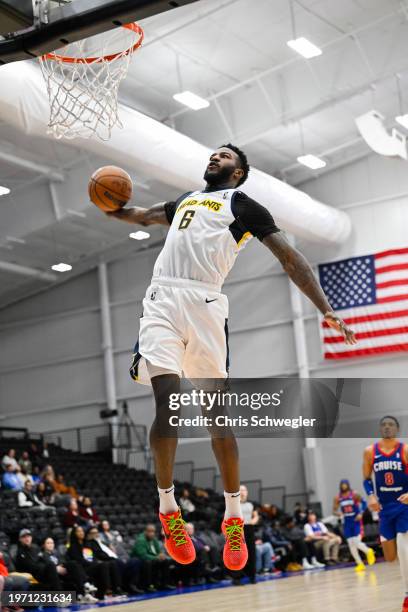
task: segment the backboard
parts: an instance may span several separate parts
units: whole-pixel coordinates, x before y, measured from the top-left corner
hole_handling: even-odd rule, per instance
[[[139,20],[192,3],[199,0],[35,0],[0,0],[0,64],[37,57],[53,51],[73,42],[86,38],[131,22]]]

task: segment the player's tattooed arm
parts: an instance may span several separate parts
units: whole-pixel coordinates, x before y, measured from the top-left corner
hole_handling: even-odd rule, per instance
[[[263,242],[277,258],[291,279],[298,287],[313,303],[324,316],[325,320],[328,325],[342,334],[346,344],[356,344],[355,334],[333,311],[310,265],[304,256],[286,240],[282,232],[268,234],[263,240]]]
[[[117,211],[105,213],[111,218],[113,217],[131,224],[136,224],[144,226],[148,226],[154,224],[159,224],[167,226],[170,226],[165,210],[165,202],[154,204],[151,208],[133,207],[125,207]]]
[[[370,480],[372,475],[373,469],[373,446],[371,445],[365,448],[363,458],[363,475],[364,481]],[[380,511],[381,507],[377,497],[374,493],[367,496],[367,500],[368,506],[370,510],[376,512]]]

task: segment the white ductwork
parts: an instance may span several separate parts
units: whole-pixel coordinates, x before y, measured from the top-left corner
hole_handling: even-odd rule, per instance
[[[128,107],[121,107],[120,114],[124,129],[116,129],[110,141],[102,143],[99,139],[63,141],[109,159],[115,164],[126,166],[176,188],[183,192],[196,189],[202,182],[203,172],[210,152],[208,148],[156,121]],[[344,242],[351,232],[351,221],[346,213],[320,203],[304,193],[261,171],[253,169],[245,187],[245,192],[268,208],[275,218],[279,226],[300,238],[327,244]],[[0,118],[29,135],[45,137],[49,111],[48,99],[41,73],[35,62],[28,61],[6,65],[0,68]],[[201,120],[198,113],[197,121]]]

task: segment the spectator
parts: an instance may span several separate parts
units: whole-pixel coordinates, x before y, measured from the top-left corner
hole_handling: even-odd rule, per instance
[[[222,535],[206,527],[200,531],[198,535],[203,542],[209,547],[209,555],[211,567],[215,570],[219,570],[223,571],[223,564],[222,559],[223,549],[225,541]]]
[[[185,525],[187,533],[189,534],[193,543],[196,553],[196,558],[194,562],[183,568],[185,571],[187,584],[204,584],[205,582],[214,583],[218,582],[213,575],[215,573],[211,570],[209,552],[210,554],[210,546],[203,541],[201,537],[195,534],[195,529],[193,523],[190,522]]]
[[[123,543],[123,539],[121,535],[118,531],[111,531],[110,524],[108,520],[102,520],[100,527],[99,541],[110,548],[117,556],[118,561],[123,581],[128,591],[134,594],[141,594],[145,591],[141,589],[143,578],[143,571],[142,562],[138,559],[131,559]]]
[[[276,522],[281,522],[284,518],[285,514],[283,510],[274,505],[267,504],[263,504],[260,508],[260,513],[272,523],[272,524]]]
[[[96,526],[92,525],[86,532],[86,545],[92,550],[94,559],[107,565],[109,573],[111,590],[114,595],[121,595],[122,593],[121,583],[122,583],[119,569],[118,558],[116,554],[107,546],[99,540],[99,532]]]
[[[296,502],[294,510],[294,518],[297,524],[302,525],[302,526],[306,523],[307,519],[307,511],[305,507],[299,502]]]
[[[47,460],[50,458],[50,454],[48,444],[48,442],[44,441],[43,446],[42,453],[41,453],[43,458]]]
[[[25,474],[30,475],[32,474],[32,462],[30,461],[29,454],[26,450],[22,454],[21,458],[19,459],[18,463],[21,469]]]
[[[71,530],[69,546],[67,552],[67,560],[76,561],[84,569],[89,581],[96,585],[97,589],[96,593],[96,597],[102,600],[107,595],[112,593],[109,571],[108,565],[97,560],[92,549],[85,540],[85,530],[80,526],[76,526]]]
[[[131,552],[131,557],[135,557],[143,561],[146,572],[147,582],[148,585],[146,590],[150,592],[154,592],[159,588],[174,588],[169,583],[169,570],[170,562],[161,548],[160,543],[156,536],[156,526],[150,523],[146,525],[144,532],[137,537]]]
[[[78,503],[76,499],[71,499],[67,510],[63,517],[63,522],[64,526],[68,528],[76,526],[87,527],[89,523],[89,521],[82,517],[79,512]]]
[[[272,545],[268,542],[263,542],[262,539],[255,539],[256,549],[256,573],[270,573],[276,576],[282,574],[282,572],[276,569],[273,561],[275,554]]]
[[[88,578],[82,565],[77,562],[72,560],[68,561],[63,561],[55,548],[55,543],[53,538],[49,537],[44,540],[42,547],[42,551],[40,555],[43,560],[54,564],[58,574],[64,586],[65,590],[74,590],[78,595],[78,599],[80,603],[96,603],[98,600],[91,595],[91,590],[98,590],[93,585],[88,582]]]
[[[40,468],[38,465],[34,465],[33,467],[32,474],[31,474],[33,483],[36,487],[40,482],[42,482],[40,474]]]
[[[25,483],[27,479],[25,475],[23,473],[20,466],[18,464],[17,467],[15,471],[15,473],[19,480],[21,485],[21,488],[24,488]]]
[[[51,489],[43,482],[41,481],[37,484],[36,489],[36,494],[39,500],[44,504],[48,506],[53,504],[55,500],[55,496],[53,492],[49,490]]]
[[[19,534],[19,540],[16,558],[16,566],[18,571],[31,574],[41,585],[44,590],[55,591],[61,591],[62,587],[55,564],[40,558],[38,549],[32,543],[32,532],[28,529],[22,529]]]
[[[30,445],[29,452],[29,456],[33,466],[41,467],[43,463],[42,459],[41,458],[41,453],[36,443],[31,443]]]
[[[316,551],[322,550],[324,560],[326,565],[338,565],[338,559],[339,547],[341,543],[341,538],[335,534],[329,532],[327,528],[323,523],[318,521],[315,513],[311,511],[308,515],[308,520],[304,527],[305,538],[306,542],[312,543]],[[312,557],[312,565],[316,565],[316,557]]]
[[[6,468],[4,473],[2,477],[2,485],[4,489],[19,491],[23,488],[23,486],[19,477],[15,471],[13,464],[9,463]]]
[[[287,517],[281,530],[282,536],[291,543],[293,553],[291,561],[287,567],[288,571],[292,571],[309,570],[314,569],[314,566],[308,561],[309,549],[305,541],[304,530],[301,526],[296,523],[293,517]],[[312,552],[312,557],[314,557],[314,552]]]
[[[184,488],[182,492],[182,494],[179,499],[179,503],[182,510],[186,518],[190,516],[194,512],[196,508],[190,498],[190,493],[188,489]]]
[[[18,494],[18,504],[19,508],[23,508],[30,509],[36,508],[40,510],[46,510],[47,506],[41,501],[33,491],[33,485],[28,479],[25,483],[24,487]],[[50,510],[52,508],[47,508]]]
[[[16,457],[16,453],[15,449],[11,449],[3,456],[1,464],[4,471],[7,471],[7,469],[10,465],[12,467],[12,471],[16,471],[18,467],[18,463],[15,457]]]
[[[245,485],[241,485],[240,490],[240,497],[241,509],[244,521],[244,532],[248,550],[248,561],[246,565],[245,570],[252,584],[256,582],[256,558],[255,531],[255,526],[259,523],[260,519],[258,511],[254,509],[252,502],[248,501],[248,490]],[[235,580],[235,584],[237,584],[239,580]]]
[[[14,571],[14,567],[11,558],[7,553],[5,554],[0,550],[0,574],[4,579],[5,582],[4,585],[6,591],[28,591],[30,587],[29,581],[27,577],[18,573]],[[22,611],[23,609],[18,608]],[[12,575],[9,573],[12,572]]]
[[[68,495],[74,498],[78,498],[78,494],[74,486],[68,486],[65,482],[64,476],[62,474],[58,474],[57,478],[55,480],[51,480],[50,483],[53,487],[55,493],[62,495]]]
[[[92,506],[92,502],[89,497],[85,497],[79,507],[79,514],[83,519],[87,520],[89,524],[97,525],[100,523],[100,519],[96,511]]]

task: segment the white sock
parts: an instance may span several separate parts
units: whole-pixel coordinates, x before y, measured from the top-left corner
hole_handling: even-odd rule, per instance
[[[397,546],[399,562],[402,576],[404,589],[406,598],[408,597],[408,532],[404,533],[397,533]]]
[[[161,514],[167,514],[172,512],[176,512],[178,509],[178,505],[175,499],[174,492],[175,487],[174,488],[174,484],[167,489],[162,489],[158,487],[158,491],[160,500],[159,510]]]
[[[359,545],[359,538],[357,537],[352,537],[347,539],[348,546],[352,556],[356,564],[358,565],[362,564],[362,560],[360,556],[358,551]]]
[[[225,503],[226,503],[225,516],[224,518],[227,519],[232,517],[236,517],[243,518],[241,507],[240,498],[240,491],[233,493],[229,493],[224,491]]]

